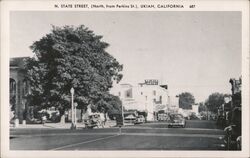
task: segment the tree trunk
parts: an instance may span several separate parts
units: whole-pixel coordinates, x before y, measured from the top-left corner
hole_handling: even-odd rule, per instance
[[[81,109],[80,118],[81,116],[80,121],[82,122],[83,121],[82,117],[83,119],[83,109]]]
[[[61,115],[60,122],[61,124],[65,124],[65,115],[63,115],[65,114]]]
[[[65,110],[63,109],[59,109],[60,118],[60,122],[61,124],[65,124]]]

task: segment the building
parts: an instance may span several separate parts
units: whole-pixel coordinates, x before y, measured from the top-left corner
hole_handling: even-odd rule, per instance
[[[168,106],[169,102],[169,97],[167,85],[159,85],[159,84],[158,80],[145,80],[145,82],[143,83],[139,83],[138,85],[134,86],[130,84],[121,84],[117,85],[111,90],[111,94],[118,96],[121,100],[124,108],[126,109],[124,110],[135,110],[147,112],[147,120],[155,120],[156,115],[154,114],[160,110],[164,109]]]
[[[177,107],[179,106],[173,103],[173,99],[170,99],[167,85],[160,85],[158,80],[145,80],[145,83],[140,83],[135,86],[128,84],[121,84],[117,85],[111,90],[111,94],[118,96],[121,100],[124,108],[128,110],[136,110],[147,113],[147,120],[155,120],[156,112],[160,111],[165,109],[171,105],[171,107]],[[15,124],[24,123],[29,114],[30,109],[27,105],[26,97],[29,92],[29,85],[25,78],[26,73],[24,69],[24,64],[28,57],[20,57],[18,58],[11,58],[10,61],[10,83],[9,81],[10,87],[10,113],[12,113],[10,120],[15,120]]]
[[[180,108],[178,109],[178,113],[181,113],[184,117],[188,117],[192,115],[193,114],[195,114],[197,116],[199,113],[199,105],[197,104],[193,104],[191,108],[192,109],[184,109]]]
[[[10,113],[11,111],[14,113],[12,118],[9,119],[13,119],[14,116],[15,122],[16,120],[15,124],[23,123],[23,119],[24,121],[26,116],[25,117],[26,112],[25,112],[27,108],[25,96],[28,94],[29,88],[27,81],[25,80],[25,76],[26,74],[24,70],[24,64],[26,59],[28,59],[28,57],[20,57],[16,58],[11,58],[10,61],[10,77],[9,81],[10,107]]]
[[[198,104],[194,104],[193,103],[191,112],[196,114],[197,116],[199,113],[199,105]]]

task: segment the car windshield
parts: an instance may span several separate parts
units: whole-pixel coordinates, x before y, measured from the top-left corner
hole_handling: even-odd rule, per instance
[[[183,119],[183,116],[181,115],[173,115],[173,118],[176,119]]]

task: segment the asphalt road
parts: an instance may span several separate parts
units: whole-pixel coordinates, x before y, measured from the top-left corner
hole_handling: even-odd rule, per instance
[[[218,129],[213,121],[196,120],[188,120],[185,128],[167,128],[167,124],[163,122],[147,123],[134,126],[130,126],[122,127],[121,133],[119,132],[119,128],[80,129],[76,130],[62,129],[10,129],[10,150],[225,150],[221,145],[224,142],[218,138],[224,135],[223,130]]]

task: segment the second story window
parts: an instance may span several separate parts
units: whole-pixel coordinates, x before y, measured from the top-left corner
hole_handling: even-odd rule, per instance
[[[128,89],[125,93],[125,97],[128,98],[132,98],[132,89]]]

